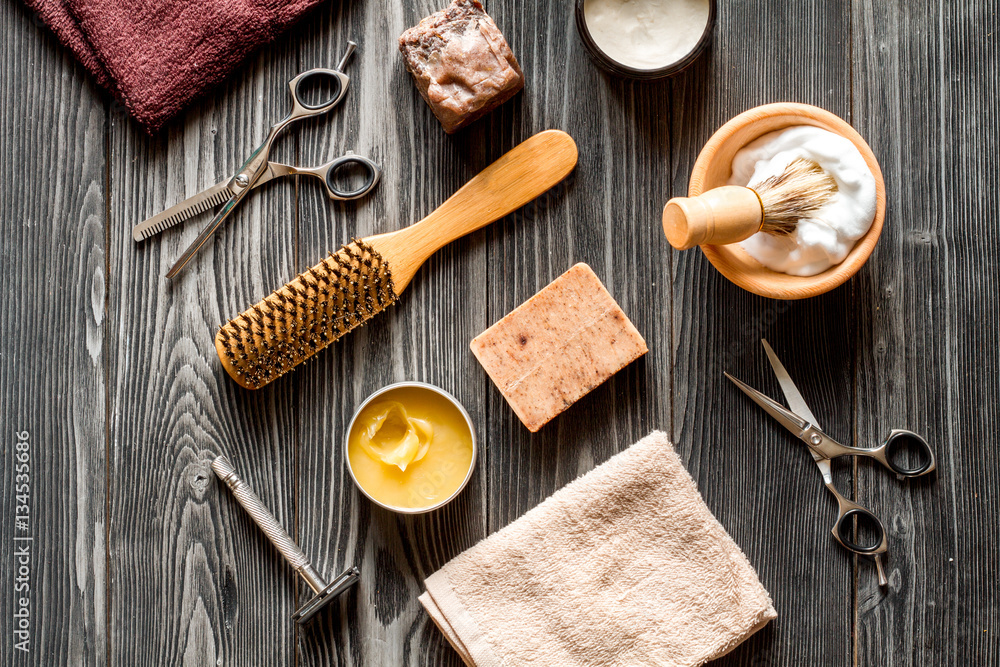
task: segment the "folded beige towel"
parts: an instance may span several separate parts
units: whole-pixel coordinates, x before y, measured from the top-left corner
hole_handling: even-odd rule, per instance
[[[477,666],[580,666],[698,665],[727,653],[777,615],[748,560],[708,509],[665,434],[657,431],[557,492],[523,517],[453,559],[425,581],[427,590],[419,600],[467,664]]]

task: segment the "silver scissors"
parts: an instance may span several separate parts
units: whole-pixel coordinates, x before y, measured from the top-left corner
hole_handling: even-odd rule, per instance
[[[315,68],[299,74],[288,83],[292,101],[292,110],[287,116],[271,127],[263,143],[254,150],[235,176],[183,201],[134,227],[133,238],[137,242],[145,239],[215,206],[221,206],[213,219],[177,261],[167,274],[167,278],[173,278],[180,272],[251,190],[275,178],[292,175],[310,175],[322,180],[328,197],[334,200],[351,200],[363,197],[371,192],[380,180],[381,172],[378,166],[368,158],[350,152],[319,167],[301,168],[269,161],[268,156],[272,145],[279,133],[292,122],[324,114],[336,107],[346,96],[350,79],[343,71],[356,48],[356,43],[349,41],[347,50],[335,69]],[[364,182],[355,190],[342,190],[337,181],[337,175],[347,167],[360,167],[365,175]],[[330,91],[328,98],[318,104],[309,104],[301,95],[302,86],[316,82],[326,83]]]
[[[892,430],[881,445],[871,448],[864,448],[842,445],[821,430],[816,419],[770,345],[762,339],[762,343],[790,409],[728,374],[724,374],[765,411],[806,444],[822,475],[825,486],[836,498],[838,505],[838,517],[832,529],[833,536],[842,546],[856,554],[873,557],[877,568],[879,586],[885,586],[887,582],[881,557],[887,552],[886,530],[880,520],[869,510],[843,496],[833,485],[830,461],[843,456],[862,456],[874,459],[894,473],[899,479],[918,477],[931,473],[937,467],[934,454],[926,440],[916,433],[901,429]],[[856,521],[858,529],[863,527],[869,539],[861,540],[851,531]],[[900,461],[905,451],[905,457],[916,459],[916,464],[911,467]]]

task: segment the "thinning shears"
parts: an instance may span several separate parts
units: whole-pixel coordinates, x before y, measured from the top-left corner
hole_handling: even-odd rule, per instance
[[[903,429],[892,430],[880,446],[865,448],[842,445],[821,430],[816,419],[784,367],[767,341],[761,340],[789,407],[787,408],[725,372],[726,377],[783,426],[804,442],[821,473],[825,485],[838,502],[838,517],[832,529],[833,536],[843,546],[857,555],[874,557],[880,587],[888,584],[881,557],[887,552],[886,530],[880,520],[869,510],[845,497],[834,487],[830,461],[843,456],[860,456],[874,459],[891,471],[900,479],[924,476],[935,470],[936,464],[934,454],[926,440],[917,434]],[[863,531],[866,539],[859,539]]]
[[[268,156],[275,139],[286,126],[295,121],[325,114],[338,105],[346,95],[350,80],[343,71],[357,46],[354,42],[349,42],[348,49],[335,69],[316,68],[301,73],[288,82],[293,107],[288,115],[270,128],[264,142],[254,150],[235,176],[183,201],[134,227],[133,238],[138,242],[216,206],[221,206],[212,220],[167,273],[167,278],[175,277],[230,215],[251,190],[275,178],[292,175],[307,175],[316,177],[323,181],[327,196],[331,199],[343,201],[357,199],[369,194],[379,182],[381,174],[379,167],[368,158],[350,152],[319,167],[301,168],[269,161]],[[356,168],[364,171],[364,181],[358,188],[344,191],[338,183],[337,175],[347,168]],[[327,89],[326,99],[312,105],[303,98],[303,87],[315,84],[325,85]]]

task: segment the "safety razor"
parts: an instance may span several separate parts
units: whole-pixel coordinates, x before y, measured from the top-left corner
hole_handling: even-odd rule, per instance
[[[248,484],[239,477],[233,466],[225,456],[218,456],[212,463],[212,469],[222,482],[228,486],[238,502],[291,566],[314,592],[314,596],[300,607],[292,616],[293,621],[303,625],[341,594],[359,581],[360,573],[357,567],[350,568],[328,583],[323,578],[312,566],[302,550],[283,528]]]

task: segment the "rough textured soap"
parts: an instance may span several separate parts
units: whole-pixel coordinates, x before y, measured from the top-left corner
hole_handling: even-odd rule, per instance
[[[644,340],[589,266],[580,262],[472,341],[472,351],[520,419],[530,431],[534,432],[622,368],[648,351]]]
[[[399,36],[399,46],[407,69],[412,75],[420,92],[447,133],[452,133],[487,113],[523,89],[524,79],[518,63],[501,32],[478,0],[454,0],[450,6],[425,18]]]

